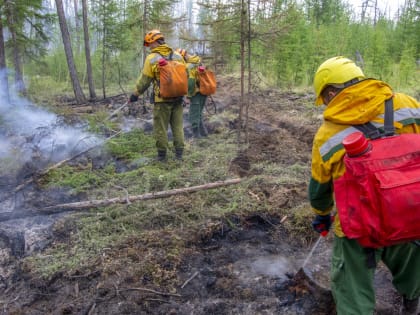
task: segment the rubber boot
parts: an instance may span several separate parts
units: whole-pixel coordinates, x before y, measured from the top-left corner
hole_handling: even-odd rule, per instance
[[[201,138],[199,127],[194,127],[192,129],[194,139],[195,138]]]
[[[402,309],[400,313],[402,315],[417,315],[418,313],[417,311],[419,303],[419,298],[411,299],[411,300],[404,297],[403,298],[403,302]]]
[[[200,136],[205,137],[209,136],[208,135],[208,132],[205,126],[202,121],[201,121],[199,125],[199,130]]]
[[[166,160],[166,151],[158,151],[157,156],[157,161],[161,162],[165,162]]]
[[[175,151],[175,159],[178,160],[182,161],[183,157],[183,149],[181,148],[176,148]]]

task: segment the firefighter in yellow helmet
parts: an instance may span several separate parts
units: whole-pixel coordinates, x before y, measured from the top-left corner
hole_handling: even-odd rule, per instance
[[[153,99],[154,103],[153,112],[153,132],[156,143],[157,151],[157,161],[166,161],[167,157],[168,141],[168,126],[170,125],[173,137],[173,144],[175,151],[175,158],[182,161],[184,146],[183,115],[182,97],[166,98],[161,97],[159,91],[159,61],[163,58],[167,59],[170,57],[174,60],[185,64],[184,58],[181,55],[166,44],[163,34],[159,30],[155,29],[146,33],[143,44],[150,49],[150,54],[146,57],[141,75],[137,80],[134,93],[130,96],[129,103],[136,102],[139,96],[145,92],[153,82]]]
[[[420,293],[420,250],[414,243],[407,243],[376,249],[364,249],[356,240],[347,238],[342,230],[339,215],[331,216],[334,205],[334,192],[333,181],[343,176],[345,169],[343,161],[345,151],[341,143],[345,136],[356,131],[353,126],[371,122],[378,126],[383,126],[384,102],[388,99],[393,98],[396,133],[420,133],[420,104],[412,97],[399,93],[394,93],[389,85],[379,80],[366,78],[362,70],[350,59],[339,56],[328,59],[319,66],[314,78],[314,87],[316,98],[316,105],[325,105],[324,120],[314,137],[312,153],[312,174],[309,186],[309,200],[315,215],[312,225],[317,232],[324,234],[328,231],[334,218],[334,235],[331,272],[331,285],[338,315],[370,315],[374,313],[375,299],[373,280],[376,265],[381,259],[392,273],[394,287],[403,296],[402,314],[417,314],[418,300]]]
[[[191,125],[193,136],[194,138],[198,138],[207,137],[208,133],[203,121],[203,112],[207,98],[207,96],[200,93],[199,88],[198,72],[202,66],[201,58],[197,55],[191,55],[184,49],[178,48],[177,50],[184,58],[187,64],[188,76],[188,88],[187,103],[189,103],[189,121]]]

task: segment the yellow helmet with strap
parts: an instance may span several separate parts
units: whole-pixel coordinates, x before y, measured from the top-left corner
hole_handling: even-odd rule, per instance
[[[317,70],[314,79],[314,87],[316,98],[315,105],[322,105],[323,101],[321,95],[322,91],[329,85],[332,85],[338,87],[345,87],[347,82],[351,82],[356,79],[355,82],[361,79],[365,78],[363,71],[351,60],[342,56],[338,56],[329,59],[322,63]]]

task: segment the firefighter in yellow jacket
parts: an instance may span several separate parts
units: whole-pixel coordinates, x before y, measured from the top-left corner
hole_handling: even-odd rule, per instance
[[[184,58],[165,43],[164,37],[159,30],[152,30],[145,35],[144,40],[144,46],[151,49],[150,54],[146,57],[141,75],[136,82],[136,87],[134,92],[130,97],[130,102],[134,102],[138,100],[139,95],[143,94],[147,90],[151,83],[153,83],[153,96],[154,100],[153,115],[153,131],[157,149],[157,161],[166,161],[168,145],[168,124],[171,128],[173,137],[173,145],[175,149],[175,157],[180,160],[182,159],[184,147],[183,114],[182,97],[168,98],[164,98],[160,97],[159,88],[159,60],[163,57],[168,58],[172,53],[172,59],[185,64]]]
[[[198,72],[202,66],[200,57],[196,55],[191,55],[184,49],[178,48],[177,50],[184,58],[187,64],[188,76],[188,94],[187,98],[189,103],[189,121],[190,121],[193,134],[193,137],[198,138],[207,137],[208,133],[203,121],[203,112],[207,98],[207,96],[200,93],[199,88]]]
[[[324,120],[317,132],[314,139],[312,153],[312,175],[309,185],[309,200],[316,215],[312,225],[315,230],[320,233],[328,231],[331,225],[334,202],[334,193],[333,180],[341,177],[345,171],[343,159],[345,152],[342,142],[345,136],[358,130],[351,126],[370,122],[383,127],[384,102],[393,96],[395,128],[397,133],[420,133],[420,104],[409,96],[399,93],[394,93],[389,85],[381,81],[367,78],[359,67],[352,60],[339,56],[327,60],[319,66],[314,78],[314,86],[316,97],[316,105],[325,105]],[[375,307],[375,295],[373,280],[376,265],[381,259],[389,269],[393,277],[393,285],[403,298],[401,314],[417,314],[418,302],[420,294],[420,248],[413,243],[408,243],[376,249],[364,249],[356,240],[347,238],[342,231],[339,217],[336,215],[334,221],[334,236],[331,272],[331,285],[338,315],[372,315]]]

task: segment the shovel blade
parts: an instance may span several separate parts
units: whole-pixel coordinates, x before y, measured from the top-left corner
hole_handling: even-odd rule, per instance
[[[332,293],[330,289],[321,285],[316,281],[312,277],[310,271],[305,268],[300,268],[293,278],[292,280],[294,284],[295,288],[299,288],[299,292],[305,292],[306,294],[310,294],[313,299],[316,300],[317,308],[318,309],[313,311],[318,314],[335,314],[335,305]]]
[[[334,314],[335,305],[330,287],[330,269],[332,245],[333,235],[328,235],[325,237],[320,236],[318,240],[312,248],[301,268],[297,272],[292,279],[296,286],[303,292],[309,293],[322,309],[321,308],[321,313],[326,314]]]

